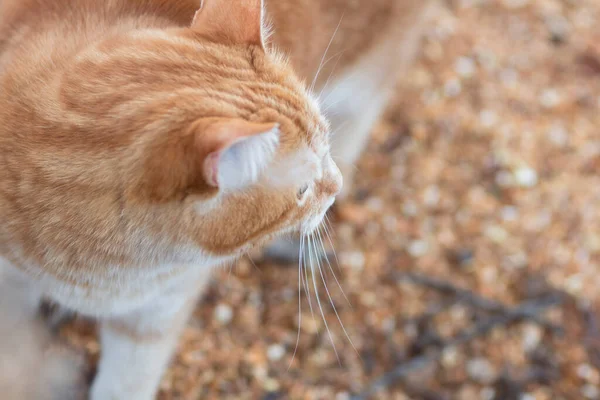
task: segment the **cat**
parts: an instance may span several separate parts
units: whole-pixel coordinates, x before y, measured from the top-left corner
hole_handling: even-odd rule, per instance
[[[342,187],[342,176],[330,153],[329,126],[315,99],[284,58],[266,43],[262,0],[178,0],[0,0],[0,266],[19,286],[27,304],[34,304],[43,296],[73,311],[99,319],[102,351],[97,373],[90,390],[90,400],[146,400],[154,397],[179,335],[214,267],[228,263],[277,236],[293,231],[314,232]]]
[[[432,0],[267,0],[265,6],[254,0],[177,0],[0,0],[0,265],[24,285],[28,304],[45,295],[65,306],[100,319],[103,352],[91,399],[152,399],[179,332],[214,266],[221,265],[285,232],[312,231],[336,197],[345,197],[350,189],[356,162],[368,140],[368,135],[394,93],[395,78],[404,73],[415,55]],[[266,42],[266,25],[273,27],[273,37]],[[277,49],[289,57],[289,66]]]

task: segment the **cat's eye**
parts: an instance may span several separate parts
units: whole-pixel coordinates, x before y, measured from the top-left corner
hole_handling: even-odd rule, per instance
[[[309,188],[309,184],[304,184],[298,191],[297,196],[299,200],[301,200],[307,192]]]

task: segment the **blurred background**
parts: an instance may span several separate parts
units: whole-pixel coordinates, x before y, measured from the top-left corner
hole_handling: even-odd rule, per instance
[[[331,333],[332,343],[311,287],[312,316],[306,293],[302,290],[301,323],[298,319],[298,265],[282,265],[245,259],[232,268],[219,271],[184,334],[173,363],[162,383],[160,400],[189,399],[422,399],[491,400],[600,399],[600,388],[600,40],[600,0],[451,0],[441,3],[422,43],[419,60],[406,76],[400,77],[398,98],[373,133],[369,148],[357,166],[357,181],[350,199],[339,203],[330,215],[332,240],[338,257],[329,257],[347,301],[328,267],[323,266],[329,292],[353,346],[341,326],[319,275],[315,275],[324,316]],[[91,323],[80,319],[62,329],[60,339],[84,353],[92,367],[100,352]]]

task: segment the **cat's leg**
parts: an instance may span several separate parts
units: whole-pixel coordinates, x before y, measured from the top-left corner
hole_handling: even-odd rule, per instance
[[[97,375],[92,387],[90,400],[154,400],[163,373],[168,364],[180,334],[194,308],[199,294],[206,284],[210,275],[207,271],[199,280],[177,285],[150,304],[137,311],[102,320],[100,332],[102,352]]]

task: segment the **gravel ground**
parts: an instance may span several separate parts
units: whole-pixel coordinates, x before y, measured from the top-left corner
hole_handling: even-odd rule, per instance
[[[358,398],[389,399],[600,399],[600,206],[600,0],[451,0],[441,7],[423,42],[421,59],[402,81],[401,96],[374,132],[370,147],[360,162],[354,196],[332,212],[332,234],[339,261],[333,268],[348,300],[344,298],[328,266],[324,266],[329,291],[352,344],[341,327],[317,272],[316,279],[323,310],[334,343],[328,335],[309,276],[314,319],[303,289],[301,324],[298,320],[298,267],[241,261],[233,270],[220,271],[184,334],[174,363],[164,378],[159,399],[343,399]],[[90,327],[80,321],[64,332],[72,344],[85,348],[93,362],[99,350]],[[378,378],[395,369],[397,375]],[[292,363],[298,332],[300,341]]]

